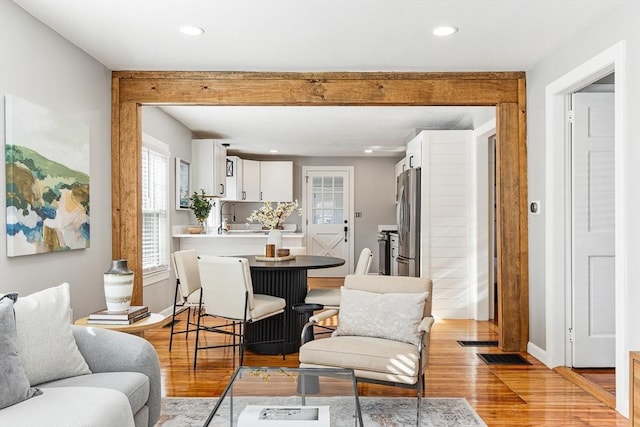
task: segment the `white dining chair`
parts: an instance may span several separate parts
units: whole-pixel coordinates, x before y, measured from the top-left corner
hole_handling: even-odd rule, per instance
[[[182,250],[171,253],[171,257],[176,277],[176,284],[174,298],[170,336],[169,351],[172,350],[173,335],[178,334],[185,334],[185,338],[188,338],[189,331],[195,331],[196,323],[192,320],[192,316],[199,307],[200,303],[201,286],[198,265],[198,253],[194,250]],[[176,321],[176,315],[181,313],[185,308],[187,311],[187,316],[186,329],[179,331],[175,331]]]
[[[332,288],[315,288],[309,290],[305,299],[305,303],[310,304],[319,304],[328,309],[339,309],[341,297],[340,289]],[[356,275],[365,275],[369,272],[373,256],[372,251],[368,248],[364,248],[361,252],[354,273]]]
[[[284,360],[285,354],[285,299],[265,294],[254,294],[248,260],[244,258],[233,257],[201,256],[198,262],[202,288],[201,302],[206,308],[206,312],[199,312],[194,359],[194,370],[197,363],[197,354],[199,350],[226,347],[240,347],[240,365],[243,365],[244,355],[246,325],[253,323],[278,315],[282,315],[282,339],[269,341],[282,342],[282,354]],[[206,331],[233,336],[232,344],[210,345],[200,346],[200,334]],[[213,326],[209,325],[205,327],[201,320],[206,317],[223,319],[227,324]]]

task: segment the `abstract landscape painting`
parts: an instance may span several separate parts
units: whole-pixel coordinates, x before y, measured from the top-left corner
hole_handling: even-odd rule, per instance
[[[59,116],[45,108],[14,96],[7,95],[5,99],[6,131],[5,161],[6,165],[6,213],[7,255],[11,257],[58,251],[89,248],[90,244],[89,173],[89,144],[90,134],[88,125]]]

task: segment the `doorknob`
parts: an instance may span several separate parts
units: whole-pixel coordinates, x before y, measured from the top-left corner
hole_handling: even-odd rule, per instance
[[[344,227],[344,241],[347,242],[348,230],[348,228],[346,224]],[[347,222],[345,219],[344,223],[347,224]]]

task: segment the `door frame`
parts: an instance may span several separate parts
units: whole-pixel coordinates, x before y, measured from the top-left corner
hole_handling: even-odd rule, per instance
[[[127,258],[135,273],[132,304],[142,304],[142,289],[140,280],[141,246],[140,232],[141,228],[140,202],[141,111],[143,105],[322,106],[491,106],[496,107],[498,147],[496,155],[498,221],[501,226],[497,232],[499,307],[498,347],[505,351],[526,351],[529,335],[529,296],[527,208],[526,99],[525,72],[306,72],[121,71],[113,71],[112,77],[112,258]]]
[[[616,384],[616,409],[623,415],[628,414],[628,341],[625,323],[626,314],[625,298],[628,288],[624,267],[627,261],[625,251],[628,225],[624,215],[624,133],[626,78],[624,65],[626,45],[622,40],[548,85],[545,92],[546,145],[546,164],[545,203],[546,207],[545,228],[545,296],[546,316],[545,320],[546,350],[530,348],[530,352],[551,368],[559,366],[571,366],[568,327],[571,323],[571,257],[570,200],[567,196],[566,187],[570,182],[570,155],[571,141],[566,121],[567,98],[570,94],[615,71],[615,221],[616,225],[615,236],[615,276]],[[558,284],[563,284],[562,292],[558,292]]]
[[[471,284],[470,295],[472,299],[471,312],[474,320],[485,321],[493,318],[494,281],[495,277],[493,256],[495,245],[493,240],[495,216],[492,198],[494,196],[493,181],[489,175],[495,171],[488,168],[492,163],[489,150],[489,138],[496,134],[496,121],[494,117],[473,131],[470,151],[472,170],[468,177],[471,197],[470,234],[470,247],[474,248],[470,261],[470,272]]]
[[[354,258],[355,251],[354,236],[355,236],[354,225],[355,214],[354,212],[355,206],[354,183],[355,179],[354,174],[355,170],[355,166],[303,166],[301,179],[302,191],[302,201],[306,204],[307,196],[307,186],[306,179],[308,171],[331,171],[348,172],[349,176],[349,198],[348,202],[349,208],[348,229],[349,249],[349,257],[347,261],[347,270],[352,273],[355,265]],[[305,239],[308,248],[308,242],[309,236],[307,231],[308,223],[304,221],[302,225],[302,229],[305,234]],[[310,210],[303,203],[303,210],[305,211],[305,221]]]

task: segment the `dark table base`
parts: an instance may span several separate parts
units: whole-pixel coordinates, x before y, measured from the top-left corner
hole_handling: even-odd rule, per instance
[[[286,303],[284,319],[285,339],[285,353],[290,354],[298,351],[300,344],[300,336],[304,322],[304,317],[293,311],[292,306],[296,304],[303,303],[307,293],[307,269],[286,269],[278,270],[252,269],[251,271],[254,293],[271,295],[284,298]],[[279,340],[282,335],[282,315],[277,315],[246,326],[246,349],[252,352],[260,354],[280,354],[282,350],[282,344],[278,342],[270,343],[259,343],[257,342]]]

